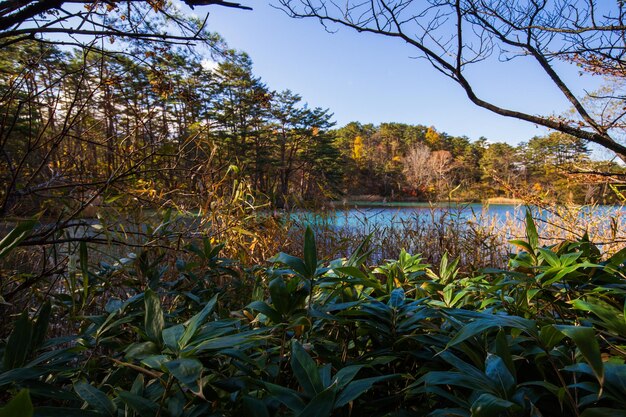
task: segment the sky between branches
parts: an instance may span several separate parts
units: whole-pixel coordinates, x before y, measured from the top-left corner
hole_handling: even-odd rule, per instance
[[[254,11],[233,10],[224,8],[211,8],[208,23],[209,29],[220,33],[232,47],[249,53],[254,63],[255,72],[273,89],[291,89],[301,95],[310,105],[330,108],[339,127],[353,120],[365,123],[398,122],[413,124],[433,125],[452,135],[465,135],[475,140],[482,136],[494,141],[504,141],[513,144],[547,133],[547,129],[523,122],[498,116],[473,105],[458,86],[436,71],[424,59],[415,59],[416,51],[398,41],[373,35],[361,34],[342,28],[330,34],[315,20],[294,20],[264,1],[247,1]],[[570,107],[553,84],[530,62],[523,58],[501,64],[495,56],[492,60],[473,66],[471,76],[481,94],[499,105],[533,113],[562,115]],[[563,78],[579,93],[596,89],[603,82],[600,77],[580,76],[577,68],[567,64],[558,65]]]

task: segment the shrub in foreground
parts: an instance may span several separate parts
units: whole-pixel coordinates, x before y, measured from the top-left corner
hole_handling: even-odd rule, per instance
[[[386,261],[374,268],[365,267],[367,241],[349,257],[319,262],[313,233],[307,229],[301,258],[282,253],[271,259],[271,266],[255,268],[252,298],[243,303],[224,288],[211,283],[222,275],[232,273],[227,260],[219,258],[219,249],[205,242],[204,249],[190,248],[202,260],[177,263],[178,281],[161,282],[156,275],[124,290],[126,297],[112,297],[100,313],[76,318],[80,326],[74,335],[48,338],[50,326],[67,312],[67,305],[54,298],[35,312],[22,312],[1,348],[0,392],[9,393],[0,416],[153,416],[188,417],[213,415],[290,416],[370,415],[375,416],[620,416],[626,414],[626,320],[624,314],[626,287],[626,248],[603,260],[599,250],[586,238],[540,248],[535,225],[528,214],[525,239],[512,242],[522,250],[511,257],[508,269],[485,269],[466,277],[458,271],[457,262],[444,255],[438,266],[426,265],[421,257],[402,252],[397,260]]]

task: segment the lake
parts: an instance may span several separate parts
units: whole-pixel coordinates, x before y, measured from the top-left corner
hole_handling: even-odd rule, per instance
[[[495,221],[501,224],[523,222],[525,217],[527,206],[507,204],[455,203],[435,204],[408,202],[378,203],[361,203],[357,202],[347,204],[322,213],[304,212],[296,212],[295,217],[301,221],[316,225],[331,225],[337,228],[356,228],[363,229],[393,226],[402,226],[408,223],[438,223],[443,220],[459,222],[468,221],[482,223]],[[626,212],[625,206],[601,205],[596,206],[559,207],[556,212],[541,210],[535,207],[531,208],[534,217],[540,221],[550,221],[551,217],[557,217],[566,220],[578,219],[582,225],[593,221],[599,221],[609,223],[616,220],[622,225]]]
[[[460,204],[379,203],[352,204],[320,212],[303,211],[292,213],[288,216],[294,223],[294,240],[298,241],[305,226],[312,226],[319,244],[325,248],[324,253],[333,259],[338,252],[347,257],[367,235],[371,237],[374,263],[387,259],[396,259],[401,248],[410,253],[423,255],[436,264],[444,253],[460,259],[462,264],[471,269],[488,266],[505,268],[509,254],[517,252],[518,248],[508,242],[515,239],[526,240],[525,214],[527,206],[506,204],[485,205],[476,203]],[[621,206],[581,206],[577,207],[557,207],[550,211],[531,207],[542,245],[552,245],[566,240],[575,241],[580,239],[587,233],[591,241],[607,254],[612,254],[622,249],[626,240],[626,209]]]

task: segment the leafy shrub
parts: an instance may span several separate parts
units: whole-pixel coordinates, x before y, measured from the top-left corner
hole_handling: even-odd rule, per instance
[[[186,417],[212,415],[287,416],[373,415],[493,416],[626,415],[626,320],[624,314],[626,287],[626,248],[605,259],[587,237],[542,248],[531,215],[527,215],[526,239],[512,242],[523,250],[511,256],[508,269],[483,269],[470,276],[459,274],[457,261],[445,255],[435,269],[419,256],[402,252],[397,260],[388,260],[373,268],[365,266],[369,245],[366,239],[350,257],[320,262],[312,230],[306,230],[301,258],[281,253],[271,259],[272,265],[245,272],[256,284],[248,293],[218,284],[223,276],[239,276],[241,267],[219,256],[221,248],[205,241],[186,248],[192,258],[176,263],[177,280],[161,280],[159,272],[169,265],[136,262],[146,279],[124,289],[127,298],[113,297],[99,313],[76,318],[80,328],[71,337],[47,338],[49,323],[60,318],[71,308],[57,300],[43,305],[36,313],[25,311],[15,321],[11,333],[1,346],[0,389],[13,398],[0,413],[32,401],[35,416],[153,416]]]

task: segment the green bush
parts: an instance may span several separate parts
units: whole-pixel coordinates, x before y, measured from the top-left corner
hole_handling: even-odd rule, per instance
[[[0,415],[18,404],[34,404],[34,416],[142,416],[185,417],[214,415],[287,416],[413,416],[626,416],[626,321],[624,312],[626,289],[626,248],[605,260],[587,238],[540,248],[534,223],[528,214],[526,240],[512,242],[523,250],[511,256],[508,269],[485,269],[467,277],[459,272],[456,261],[444,255],[437,269],[424,263],[421,257],[402,252],[398,260],[389,260],[374,268],[364,266],[366,241],[349,257],[326,262],[318,260],[313,232],[306,231],[302,259],[282,253],[271,259],[271,265],[244,272],[257,283],[251,291],[235,292],[217,283],[223,275],[238,275],[234,262],[218,257],[222,246],[189,246],[186,251],[198,259],[177,262],[178,281],[162,281],[160,272],[169,265],[137,261],[134,265],[147,280],[124,289],[127,299],[111,298],[99,314],[78,317],[79,330],[68,336],[48,338],[49,328],[71,308],[57,297],[34,313],[22,312],[1,348],[0,390],[13,395]],[[103,276],[98,272],[89,272],[90,277]]]

